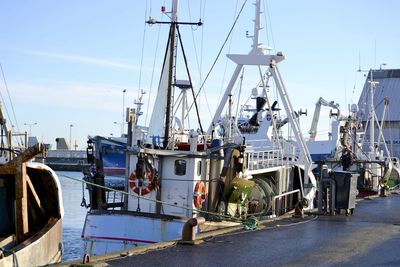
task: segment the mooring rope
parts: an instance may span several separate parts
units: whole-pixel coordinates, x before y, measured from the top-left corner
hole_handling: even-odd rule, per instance
[[[197,209],[195,209],[185,206],[181,206],[176,204],[170,203],[164,201],[153,199],[139,195],[109,187],[101,185],[82,179],[80,179],[68,176],[63,174],[58,175],[78,182],[84,183],[88,185],[94,186],[107,190],[112,191],[123,194],[124,195],[131,196],[140,199],[142,199],[161,204],[177,208],[181,208],[190,211],[198,213],[206,214],[222,218],[236,222],[240,222],[241,223],[246,222],[246,219],[242,219],[229,216],[230,215],[225,215],[213,212],[205,211]],[[249,215],[253,215],[255,216],[265,214],[263,213],[259,213],[257,214],[247,214]]]
[[[83,189],[83,184],[94,186],[110,191],[122,194],[123,195],[131,196],[138,199],[142,199],[153,202],[173,207],[183,209],[197,213],[210,215],[216,218],[224,219],[228,221],[231,221],[244,224],[245,225],[249,223],[249,218],[254,217],[258,217],[266,216],[266,213],[270,211],[270,208],[261,212],[255,213],[248,213],[246,218],[239,218],[214,212],[207,211],[191,208],[192,207],[183,206],[167,202],[146,197],[142,196],[143,195],[138,195],[125,191],[109,187],[101,185],[82,179],[80,179],[69,176],[62,174],[58,175],[81,183],[82,183],[82,191]],[[83,201],[81,206],[86,208],[89,207],[83,197]],[[275,212],[280,211],[287,212],[287,208],[282,208],[279,210],[275,210]]]

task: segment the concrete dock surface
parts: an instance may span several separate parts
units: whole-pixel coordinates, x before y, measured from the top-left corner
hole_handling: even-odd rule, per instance
[[[377,197],[358,201],[353,216],[346,216],[343,212],[337,216],[323,215],[311,215],[303,219],[287,218],[260,225],[259,229],[254,231],[238,231],[231,233],[206,237],[199,245],[185,245],[174,243],[167,244],[165,248],[156,248],[146,251],[137,252],[133,250],[124,257],[104,257],[91,259],[89,265],[98,266],[236,266],[400,266],[400,194],[392,194],[387,197]]]

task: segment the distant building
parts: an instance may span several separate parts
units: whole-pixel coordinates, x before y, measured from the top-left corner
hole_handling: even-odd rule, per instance
[[[56,139],[56,150],[48,150],[45,154],[39,155],[35,158],[35,161],[44,163],[50,167],[54,170],[67,171],[81,171],[90,165],[87,162],[87,155],[86,150],[70,150],[65,138],[60,137]]]
[[[365,84],[358,103],[359,111],[364,127],[367,127],[366,136],[367,140],[370,140],[369,125],[369,101],[371,86],[371,81],[377,82],[375,85],[374,95],[373,102],[374,100],[375,112],[380,124],[382,120],[383,115],[385,115],[383,121],[383,135],[392,157],[400,157],[400,69],[380,69],[369,71]],[[378,142],[378,126],[375,124],[375,142]],[[384,148],[381,144],[381,149],[385,152]]]
[[[36,136],[29,136],[28,139],[28,147],[30,147],[34,146],[39,143],[39,142]]]
[[[28,139],[28,147],[30,147],[34,146],[39,143],[38,138],[35,136],[29,136]],[[51,148],[51,144],[42,144],[45,146],[46,150],[52,149]]]
[[[58,137],[60,138],[56,138],[56,150],[69,150],[69,147],[65,139],[66,138],[64,138]]]

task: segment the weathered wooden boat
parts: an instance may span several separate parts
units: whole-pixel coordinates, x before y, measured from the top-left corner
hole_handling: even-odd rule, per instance
[[[0,224],[0,266],[41,266],[60,262],[63,250],[62,241],[62,231],[63,207],[60,183],[57,176],[52,169],[45,165],[31,161],[34,156],[45,151],[39,144],[32,147],[19,149],[12,149],[11,142],[11,132],[8,132],[2,118],[1,131],[2,146],[0,150]],[[3,144],[8,144],[7,149]],[[4,142],[4,138],[9,141]]]

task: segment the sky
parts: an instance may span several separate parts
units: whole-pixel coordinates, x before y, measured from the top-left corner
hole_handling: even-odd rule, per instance
[[[4,75],[0,79],[1,102],[8,122],[21,132],[27,131],[41,140],[54,146],[56,137],[63,137],[77,145],[77,149],[85,149],[88,135],[120,136],[124,106],[133,107],[139,88],[146,91],[140,124],[148,123],[154,100],[168,32],[168,25],[145,25],[149,16],[166,22],[169,18],[160,11],[162,4],[170,11],[170,1],[148,0],[117,0],[55,1],[47,0],[25,1],[0,1],[0,61]],[[357,102],[366,78],[357,69],[367,70],[373,68],[400,68],[400,55],[398,48],[400,38],[398,13],[400,2],[395,0],[376,1],[372,0],[302,1],[270,0],[265,3],[267,9],[262,18],[262,24],[269,34],[262,34],[262,42],[274,48],[273,52],[282,51],[287,58],[279,65],[292,105],[297,109],[307,110],[308,115],[300,118],[303,135],[307,137],[316,101],[319,97],[339,103],[342,110],[347,111],[347,105]],[[251,39],[246,38],[246,31],[253,34],[254,0],[181,0],[179,20],[196,22],[201,18],[203,27],[181,26],[181,31],[196,92],[209,71],[223,44],[243,3],[246,4],[214,68],[211,72],[200,95],[200,111],[203,127],[207,128],[219,99],[229,80],[235,65],[227,60],[225,55],[231,53],[247,54],[251,47]],[[319,134],[327,134],[329,127],[328,108],[322,110]],[[245,76],[257,77],[257,71],[245,69]],[[255,82],[243,83],[243,88],[251,89]]]

